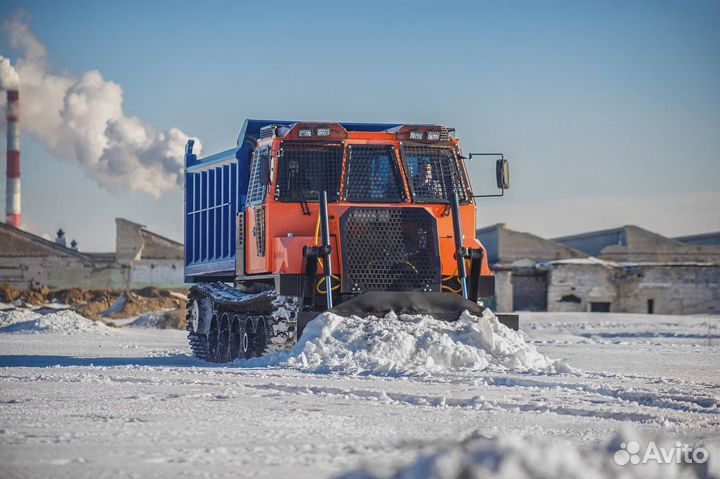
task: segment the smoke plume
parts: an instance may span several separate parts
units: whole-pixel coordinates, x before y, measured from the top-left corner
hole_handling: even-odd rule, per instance
[[[181,183],[184,148],[188,135],[174,128],[162,132],[157,131],[137,117],[127,117],[123,110],[123,91],[120,85],[104,79],[99,71],[88,71],[77,77],[69,73],[55,73],[50,71],[47,50],[32,33],[24,17],[20,15],[3,22],[2,28],[9,37],[11,47],[22,54],[14,67],[8,59],[0,55],[0,87],[4,90],[20,87],[20,117],[23,132],[32,136],[44,144],[50,153],[64,160],[79,164],[90,178],[109,191],[131,190],[145,192],[157,197]]]

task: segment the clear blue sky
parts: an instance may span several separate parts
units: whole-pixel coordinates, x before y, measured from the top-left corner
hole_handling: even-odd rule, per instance
[[[231,147],[245,117],[441,123],[456,128],[466,151],[503,151],[512,161],[512,188],[505,198],[479,201],[478,225],[506,221],[510,227],[549,237],[632,223],[669,235],[720,230],[720,1],[614,1],[380,2],[304,2],[24,1],[6,0],[0,4],[0,18],[22,9],[30,13],[33,33],[47,46],[54,68],[79,74],[94,69],[124,88],[126,114],[136,115],[158,129],[177,127],[202,139],[207,153]],[[38,232],[52,234],[60,225],[87,250],[114,249],[114,217],[120,216],[146,224],[152,229],[178,239],[182,237],[182,198],[179,189],[156,200],[142,193],[110,194],[96,186],[79,168],[54,158],[29,137],[23,137],[23,212],[25,221]],[[470,167],[476,189],[490,191],[492,169],[476,163]],[[15,58],[4,37],[0,42],[0,54]]]

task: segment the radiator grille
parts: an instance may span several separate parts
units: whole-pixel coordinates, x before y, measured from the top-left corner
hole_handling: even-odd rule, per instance
[[[256,241],[257,255],[260,256],[265,256],[265,249],[266,245],[265,236],[266,236],[265,231],[266,226],[265,215],[265,208],[266,207],[262,206],[255,209],[255,219],[254,232]]]
[[[263,139],[273,137],[275,134],[276,128],[280,125],[276,125],[272,124],[273,125],[267,125],[261,128],[259,134],[260,139]]]
[[[394,148],[390,146],[366,146],[350,145],[348,149],[348,164],[345,183],[344,199],[353,202],[400,202],[406,199],[404,187]]]
[[[243,210],[237,214],[236,221],[237,232],[236,236],[237,240],[236,251],[236,274],[241,275],[245,275],[245,214]]]
[[[435,218],[422,208],[372,208],[354,207],[349,209],[340,217],[341,228],[343,267],[343,288],[345,292],[388,291],[439,290],[440,284],[440,266]]]

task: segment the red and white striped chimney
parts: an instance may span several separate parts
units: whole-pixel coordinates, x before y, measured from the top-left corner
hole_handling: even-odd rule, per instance
[[[6,181],[6,223],[16,228],[20,228],[21,220],[21,196],[20,173],[20,142],[19,119],[19,90],[7,90],[7,158]]]

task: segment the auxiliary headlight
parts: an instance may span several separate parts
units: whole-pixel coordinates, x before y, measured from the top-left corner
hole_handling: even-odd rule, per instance
[[[438,141],[440,138],[440,132],[438,131],[427,131],[426,136],[427,140],[434,141]]]

